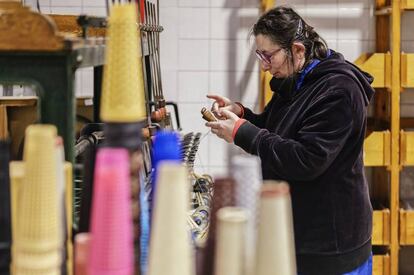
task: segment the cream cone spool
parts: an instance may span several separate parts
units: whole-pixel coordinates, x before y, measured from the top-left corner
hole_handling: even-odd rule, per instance
[[[293,221],[291,203],[288,184],[284,182],[268,181],[264,181],[261,192],[260,207],[260,217],[256,264],[256,275],[296,275],[296,259],[294,241]]]
[[[157,186],[154,206],[151,237],[150,242],[148,275],[193,275],[192,257],[190,245],[190,238],[187,221],[189,206],[189,185],[187,172],[187,168],[183,165],[179,163],[170,161],[162,161],[159,165],[157,180]]]
[[[16,274],[58,274],[60,271],[62,242],[61,229],[60,207],[58,205],[57,187],[56,146],[56,127],[49,125],[31,125],[26,129],[25,151],[24,159],[25,161],[25,175],[23,179],[22,185],[24,185],[19,195],[16,235],[14,239],[14,265]]]
[[[142,62],[140,56],[139,29],[137,25],[137,14],[135,4],[114,5],[109,19],[108,38],[109,38],[106,49],[106,64],[104,68],[102,97],[101,106],[101,120],[107,122],[135,122],[144,120],[146,116],[144,88],[144,83],[142,69]]]
[[[247,213],[245,209],[234,207],[226,207],[220,209],[217,213],[217,228],[215,260],[214,275],[245,275],[245,269],[244,264],[245,258],[245,252],[244,254],[245,247],[247,223]]]

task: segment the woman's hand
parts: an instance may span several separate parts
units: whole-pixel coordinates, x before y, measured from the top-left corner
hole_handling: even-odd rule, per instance
[[[231,112],[239,116],[242,114],[242,110],[240,106],[229,99],[225,97],[217,95],[207,95],[207,98],[215,100],[212,105],[211,110],[215,116],[216,116],[220,119],[226,119],[220,113],[221,111],[226,110]]]
[[[232,112],[222,108],[219,112],[220,116],[225,118],[225,120],[220,120],[216,122],[208,122],[204,125],[211,128],[211,132],[217,135],[218,137],[223,139],[229,143],[233,143],[233,130],[238,119],[239,120],[240,119],[237,115]]]

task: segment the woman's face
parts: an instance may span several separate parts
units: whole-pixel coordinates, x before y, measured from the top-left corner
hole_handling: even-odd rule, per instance
[[[273,42],[265,35],[260,34],[255,37],[256,47],[257,48],[256,53],[261,63],[261,67],[265,72],[268,71],[276,78],[284,78],[289,76],[300,69],[304,62],[300,57],[301,55],[297,56],[297,51],[294,44],[292,47],[293,60],[288,56],[288,52],[279,45]]]

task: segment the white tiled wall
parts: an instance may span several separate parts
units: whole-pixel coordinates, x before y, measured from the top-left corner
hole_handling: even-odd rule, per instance
[[[207,132],[199,113],[201,107],[212,104],[204,96],[209,92],[218,93],[240,101],[251,107],[257,106],[258,80],[258,64],[252,52],[254,45],[248,38],[249,31],[259,14],[259,0],[160,0],[160,19],[165,31],[161,35],[161,59],[163,88],[167,100],[173,100],[179,102],[180,114],[184,132],[196,131]],[[375,43],[375,35],[374,0],[276,0],[277,5],[287,4],[293,7],[325,38],[332,49],[340,51],[348,60],[353,61],[363,52],[373,52]],[[211,134],[203,139],[196,166],[203,172],[226,174],[228,165],[228,152],[234,150]],[[106,12],[105,7],[105,0],[40,0],[41,10],[45,12],[73,14],[87,13],[93,15],[104,16]],[[414,23],[414,13],[404,13],[402,20],[402,50],[414,53],[414,34],[410,28]],[[92,69],[84,69],[77,73],[77,82],[76,87],[78,95],[92,95]],[[408,91],[402,94],[402,115],[414,115],[414,91]],[[35,5],[36,0],[25,0],[29,4]]]

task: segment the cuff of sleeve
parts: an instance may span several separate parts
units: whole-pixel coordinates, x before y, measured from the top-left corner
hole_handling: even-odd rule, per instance
[[[232,137],[234,141],[234,139],[236,134],[241,125],[247,121],[244,119],[240,119],[238,120],[237,120],[235,124],[232,132]]]
[[[234,144],[240,147],[248,153],[257,154],[257,146],[256,142],[258,137],[263,129],[261,129],[257,127],[248,121],[245,122],[247,123],[242,123],[237,131],[234,136]]]
[[[239,102],[235,102],[235,104],[237,104],[241,109],[241,115],[239,116],[240,118],[244,118],[245,110],[244,111],[244,106]]]

